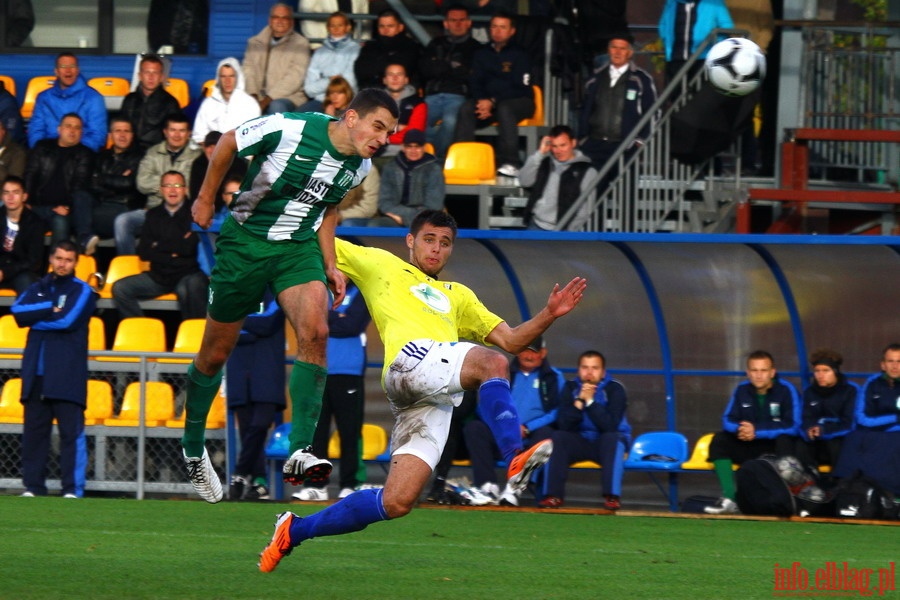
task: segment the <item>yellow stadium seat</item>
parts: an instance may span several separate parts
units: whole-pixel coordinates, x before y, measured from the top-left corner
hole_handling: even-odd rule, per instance
[[[227,410],[226,399],[220,387],[207,416],[206,425],[206,429],[220,429],[225,427],[227,420]],[[186,411],[182,410],[181,414],[174,418],[166,420],[165,426],[173,428],[183,428],[185,421]]]
[[[163,323],[160,319],[147,317],[131,317],[122,320],[117,328],[112,349],[113,352],[152,352],[157,353],[166,352],[165,328]],[[139,362],[138,357],[98,357],[97,360],[121,362]]]
[[[445,182],[449,185],[466,185],[495,184],[495,161],[493,145],[481,142],[456,142],[449,147],[444,167]]]
[[[145,425],[149,427],[164,425],[168,419],[174,418],[174,393],[171,385],[165,382],[153,381],[146,381]],[[123,400],[122,406],[118,416],[104,419],[103,424],[109,426],[124,426],[135,427],[140,425],[141,382],[133,382],[127,386]]]
[[[212,90],[216,83],[216,79],[210,79],[205,82],[202,87],[202,95],[204,98],[210,96],[212,92]]]
[[[364,423],[362,427],[362,460],[374,460],[387,449],[388,437],[386,431],[379,425],[368,423]],[[336,429],[332,434],[329,440],[328,453],[329,458],[340,459],[340,436]]]
[[[112,387],[109,382],[102,380],[89,379],[87,390],[87,401],[85,413],[85,425],[98,425],[103,424],[104,420],[113,417],[113,392]]]
[[[51,88],[54,84],[56,80],[56,76],[37,76],[29,80],[24,100],[22,104],[21,113],[23,119],[30,119],[33,114],[35,102],[38,94],[47,89]]]
[[[0,316],[0,347],[23,350],[26,342],[29,328],[20,328],[16,322],[14,316],[10,314]],[[21,352],[14,354],[0,354],[0,359],[16,360],[22,358]]]
[[[7,91],[14,96],[16,96],[16,87],[15,80],[11,76],[5,75],[0,75],[0,80]]]
[[[535,108],[535,112],[532,117],[523,120],[518,123],[519,126],[536,126],[541,127],[545,125],[544,109],[543,104],[543,95],[541,87],[537,85],[533,85]]]
[[[172,352],[188,355],[183,358],[171,358],[159,359],[159,362],[164,363],[189,364],[195,355],[199,350],[206,323],[205,319],[199,318],[183,320],[179,325],[176,335]]]
[[[111,262],[100,291],[100,298],[112,299],[112,287],[115,282],[122,278],[140,273],[146,269],[142,260],[136,255],[118,255],[113,258]]]
[[[108,110],[120,110],[125,96],[131,91],[130,86],[130,82],[126,79],[119,77],[95,77],[88,80],[88,85],[100,93],[104,98],[105,105]]]
[[[89,352],[94,351],[106,351],[106,338],[105,325],[102,319],[96,316],[92,316],[89,322],[88,345]],[[93,356],[89,356],[89,359],[93,359]]]
[[[169,77],[166,81],[165,85],[166,91],[170,93],[178,101],[179,105],[183,110],[190,102],[190,96],[189,87],[187,81],[183,79]]]
[[[21,378],[10,378],[3,386],[0,396],[0,423],[22,424],[24,420],[24,407],[21,402],[22,382]]]
[[[699,438],[695,445],[689,460],[682,464],[682,469],[687,470],[713,470],[712,462],[708,462],[709,452],[709,446],[714,434],[710,433]]]

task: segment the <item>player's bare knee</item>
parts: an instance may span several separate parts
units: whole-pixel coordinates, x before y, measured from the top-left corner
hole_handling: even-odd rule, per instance
[[[492,352],[485,357],[483,364],[485,372],[484,380],[495,378],[509,378],[509,363],[507,358],[498,352]]]
[[[396,498],[392,500],[385,497],[383,500],[383,506],[389,518],[394,519],[405,516],[410,513],[415,503],[401,498]]]

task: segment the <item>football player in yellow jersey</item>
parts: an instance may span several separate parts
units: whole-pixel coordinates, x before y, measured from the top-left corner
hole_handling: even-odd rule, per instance
[[[547,461],[553,448],[548,439],[523,452],[519,421],[510,394],[508,360],[502,353],[477,344],[458,341],[460,337],[494,345],[510,353],[518,353],[555,321],[572,310],[582,299],[587,281],[577,276],[564,286],[555,285],[546,304],[535,316],[514,328],[487,309],[466,285],[436,279],[450,258],[458,229],[452,217],[442,211],[424,210],[415,217],[405,240],[409,249],[408,263],[387,251],[336,241],[337,267],[361,289],[385,346],[384,388],[396,418],[392,439],[392,465],[384,489],[358,491],[317,513],[303,518],[288,511],[279,515],[272,540],[260,556],[259,569],[268,573],[297,545],[314,537],[359,531],[371,523],[404,516],[412,510],[439,459],[447,439],[452,410],[461,401],[464,390],[478,389],[484,414],[491,414],[489,425],[508,464],[508,484],[517,490],[525,487],[532,472]]]

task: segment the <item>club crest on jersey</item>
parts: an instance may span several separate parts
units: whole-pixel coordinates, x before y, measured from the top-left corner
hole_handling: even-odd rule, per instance
[[[353,173],[347,170],[343,170],[335,181],[335,185],[338,187],[343,188],[349,187],[352,183],[353,179]]]
[[[451,308],[449,299],[444,293],[428,284],[423,282],[409,288],[412,294],[430,308],[436,311],[444,314],[449,313]]]

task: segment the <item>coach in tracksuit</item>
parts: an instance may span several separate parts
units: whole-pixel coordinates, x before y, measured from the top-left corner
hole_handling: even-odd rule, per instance
[[[67,239],[53,245],[50,258],[51,272],[26,290],[10,309],[20,327],[30,327],[24,352],[21,371],[24,418],[22,449],[23,482],[27,495],[47,495],[47,488],[45,483],[53,420],[57,419],[60,442],[60,462],[62,493],[64,497],[76,498],[76,475],[77,443],[83,432],[88,380],[87,356],[89,320],[95,309],[96,297],[89,285],[73,276],[78,256],[77,247]]]

